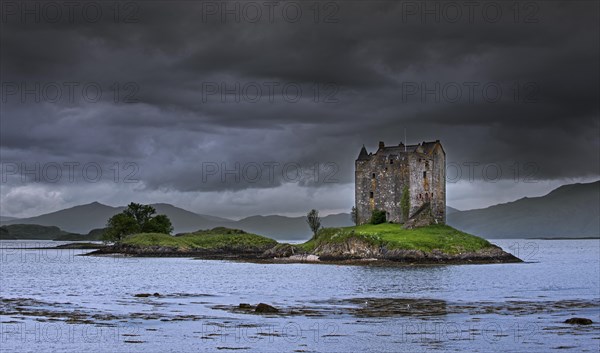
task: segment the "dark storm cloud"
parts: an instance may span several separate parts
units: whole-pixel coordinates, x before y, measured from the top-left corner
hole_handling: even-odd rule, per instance
[[[586,1],[532,2],[521,7],[516,21],[511,2],[486,2],[476,8],[471,21],[462,6],[463,17],[454,23],[442,14],[439,21],[419,9],[423,2],[397,1],[300,2],[304,15],[295,23],[275,12],[274,23],[264,18],[256,23],[206,14],[207,4],[222,6],[223,2],[137,2],[133,23],[115,22],[108,9],[99,21],[92,23],[76,16],[74,21],[26,23],[17,15],[4,18],[1,37],[3,94],[0,138],[3,162],[36,162],[93,161],[107,165],[116,162],[135,162],[140,168],[140,177],[147,189],[195,191],[274,187],[288,182],[281,168],[287,164],[298,164],[306,175],[294,181],[311,188],[326,185],[311,178],[309,168],[335,162],[334,182],[347,183],[353,181],[353,162],[363,142],[372,152],[380,139],[394,145],[402,141],[406,127],[410,142],[441,138],[451,163],[477,162],[481,164],[497,163],[505,168],[516,163],[536,163],[539,180],[598,175],[598,60],[598,3]],[[230,167],[278,162],[273,181],[266,176],[253,183],[213,175],[205,179],[207,164]],[[35,102],[31,95],[20,98],[23,83],[29,89],[37,84],[56,83],[64,89],[57,102]],[[238,84],[250,98],[259,86],[263,95],[254,101],[219,92],[223,83],[230,92]],[[504,11],[496,23],[480,12],[484,4],[493,4]],[[87,100],[81,89],[91,82],[101,88],[102,98]],[[302,87],[300,99],[290,99],[281,89]],[[71,100],[64,82],[77,82]],[[320,5],[320,19],[316,22],[310,5]],[[423,89],[433,89],[439,83],[438,93],[421,95]],[[18,86],[14,95],[7,94],[7,84]],[[498,86],[503,91],[498,99],[492,94]],[[460,99],[454,101],[456,87],[460,88]],[[120,92],[115,96],[115,81]]]

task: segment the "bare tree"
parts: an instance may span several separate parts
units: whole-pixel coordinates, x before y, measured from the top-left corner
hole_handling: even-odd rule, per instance
[[[313,233],[313,236],[316,238],[318,231],[321,227],[321,220],[319,216],[319,212],[317,210],[313,209],[307,214],[307,222],[309,225]]]

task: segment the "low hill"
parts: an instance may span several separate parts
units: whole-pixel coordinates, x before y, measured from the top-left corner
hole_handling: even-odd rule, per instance
[[[511,202],[497,205],[486,208],[448,213],[447,220],[448,224],[458,229],[489,238],[520,238],[543,237],[547,238],[564,237],[600,237],[600,180],[592,183],[563,185],[542,197],[524,198]]]
[[[203,255],[216,256],[223,259],[228,258],[254,258],[258,257],[267,250],[277,245],[275,240],[259,235],[248,233],[242,230],[217,227],[213,229],[184,234],[177,236],[155,233],[146,233],[136,234],[128,237],[119,244],[115,246],[117,251],[140,256],[199,256]]]
[[[0,240],[13,240],[18,239],[10,234],[6,228],[2,227],[0,227]]]
[[[0,222],[4,222],[17,220],[18,219],[14,217],[4,216],[0,216]]]
[[[102,238],[105,228],[98,229],[94,229],[90,231],[90,232],[86,234],[82,234],[70,233],[56,237],[52,240],[61,241],[99,241],[103,240]]]
[[[107,220],[115,214],[120,212],[124,209],[101,204],[97,202],[94,202],[89,204],[77,206],[70,208],[34,217],[18,219],[1,223],[5,225],[18,224],[28,224],[46,226],[56,226],[67,232],[86,234],[92,229],[105,227]]]
[[[15,224],[13,225],[7,225],[0,227],[3,230],[0,233],[0,239],[24,239],[47,240],[53,240],[62,237],[80,237],[82,235],[66,232],[55,226],[46,226],[27,224]]]
[[[448,206],[446,208],[446,215],[450,215],[458,212],[462,212],[461,211],[455,208]]]

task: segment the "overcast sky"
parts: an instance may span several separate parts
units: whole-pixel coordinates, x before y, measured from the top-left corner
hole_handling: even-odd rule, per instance
[[[0,65],[1,81],[0,157],[2,164],[0,213],[5,216],[29,216],[95,201],[117,206],[133,201],[152,203],[167,202],[196,212],[236,218],[258,214],[299,215],[314,207],[325,213],[348,212],[354,201],[354,162],[363,143],[373,153],[381,139],[391,146],[405,140],[409,143],[440,139],[447,154],[448,205],[462,209],[478,208],[523,197],[542,195],[562,184],[598,180],[600,171],[599,74],[599,5],[597,1],[493,1],[480,3],[401,1],[304,1],[281,2],[223,1],[82,2],[76,6],[61,3],[1,1]]]

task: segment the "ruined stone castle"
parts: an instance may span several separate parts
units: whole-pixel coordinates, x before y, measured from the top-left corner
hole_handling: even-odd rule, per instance
[[[386,220],[396,223],[405,223],[417,215],[426,212],[429,216],[429,222],[444,224],[446,219],[445,168],[445,153],[439,140],[432,142],[425,142],[415,145],[405,145],[401,143],[395,146],[385,146],[384,142],[379,142],[379,149],[374,153],[368,153],[363,145],[355,164],[355,200],[357,224],[364,224],[369,222],[374,209],[386,211]],[[408,193],[408,205],[403,213],[402,200],[404,190]]]

